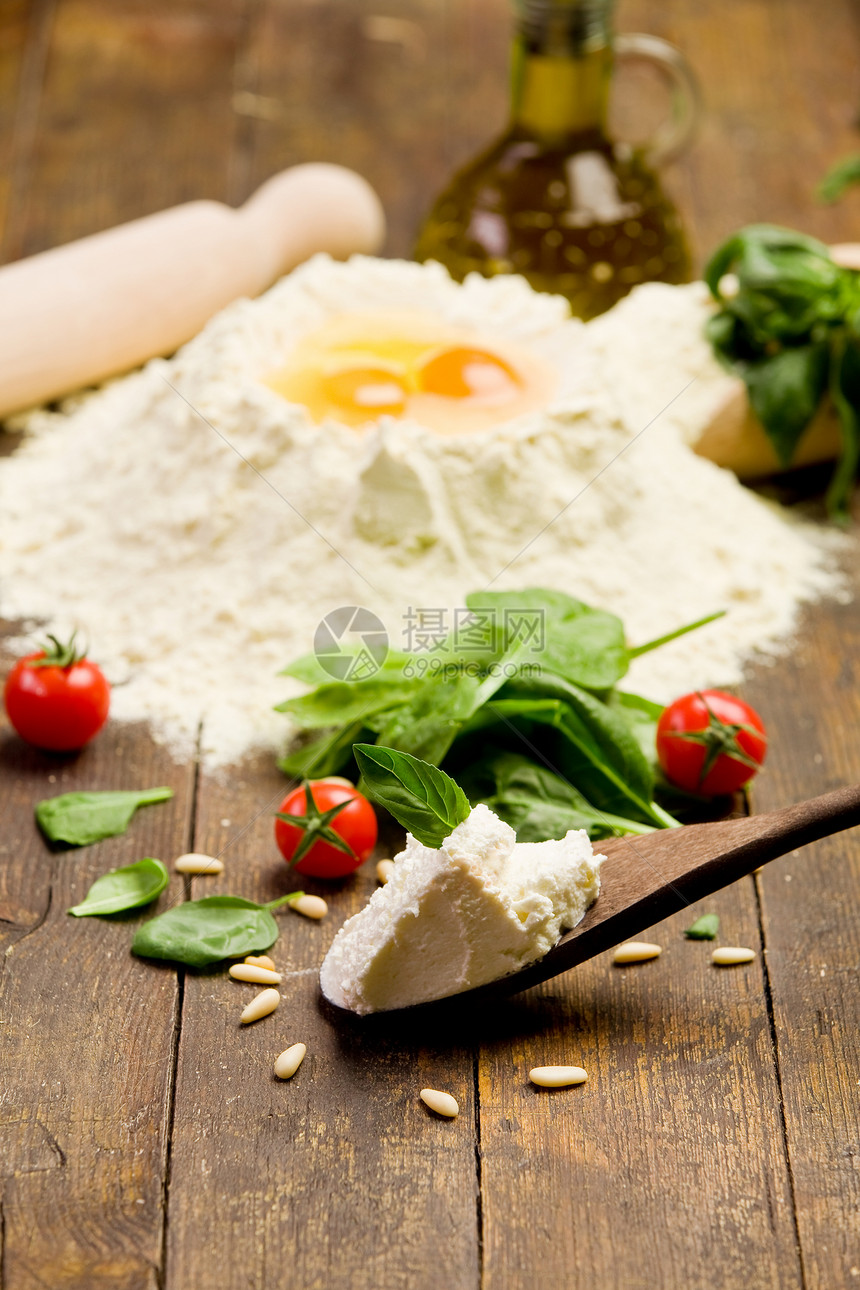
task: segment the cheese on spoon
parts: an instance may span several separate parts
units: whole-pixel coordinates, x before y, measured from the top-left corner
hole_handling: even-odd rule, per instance
[[[438,850],[424,846],[408,833],[406,848],[396,859],[389,883],[375,891],[367,906],[341,927],[322,965],[320,979],[323,995],[336,1006],[361,1014],[396,1009],[453,995],[505,976],[544,956],[564,931],[578,924],[599,892],[599,868],[605,856],[594,854],[586,831],[570,831],[562,840],[517,844],[514,831],[482,803],[456,828]]]

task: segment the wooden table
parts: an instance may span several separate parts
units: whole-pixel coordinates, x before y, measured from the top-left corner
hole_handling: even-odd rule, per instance
[[[0,731],[0,944],[0,1236],[3,1290],[84,1288],[196,1290],[350,1288],[382,1290],[650,1287],[819,1288],[860,1287],[860,926],[860,839],[849,834],[797,852],[706,903],[720,913],[725,938],[760,952],[750,968],[715,971],[707,947],[683,941],[688,912],[648,934],[666,947],[660,961],[620,972],[603,957],[464,1026],[335,1025],[318,1005],[315,973],[334,926],[367,898],[372,872],[331,894],[332,915],[320,926],[286,913],[276,957],[286,976],[280,1013],[254,1028],[237,1027],[240,988],[220,973],[177,972],[130,956],[130,918],[77,923],[64,912],[105,869],[148,855],[229,849],[221,889],[269,899],[284,888],[268,817],[283,782],[270,763],[244,765],[223,782],[174,762],[142,730],[114,724],[81,756],[51,760]],[[390,216],[389,254],[406,254],[421,212],[451,169],[504,119],[507,16],[503,0],[65,0],[2,0],[0,29],[0,258],[12,259],[197,195],[238,202],[275,169],[317,157],[353,165],[377,186]],[[850,0],[707,3],[623,0],[618,27],[661,33],[686,49],[701,73],[709,113],[695,149],[668,175],[702,256],[739,223],[767,218],[841,241],[858,234],[859,193],[830,209],[816,205],[812,188],[831,162],[858,147],[860,26]],[[860,778],[860,608],[830,603],[811,611],[792,657],[752,678],[745,692],[767,714],[773,737],[769,772],[756,785],[754,808],[773,807]],[[33,801],[62,789],[171,784],[174,801],[140,815],[127,836],[81,851],[49,851],[32,824]],[[591,1075],[585,1087],[552,1093],[529,1086],[529,1067],[559,1061],[581,1063]],[[425,1084],[453,1091],[462,1108],[457,1121],[434,1119],[416,1098]],[[296,1039],[308,1044],[308,1059],[289,1085],[272,1079],[273,1056]]]

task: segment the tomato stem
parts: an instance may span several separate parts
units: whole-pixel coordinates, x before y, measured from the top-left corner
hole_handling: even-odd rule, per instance
[[[86,656],[86,650],[82,651],[77,650],[75,644],[77,632],[75,630],[67,643],[62,643],[55,634],[47,633],[48,644],[41,645],[42,657],[36,659],[28,660],[28,665],[34,668],[57,667],[64,670],[69,668]]]
[[[276,818],[297,827],[302,833],[301,839],[289,862],[290,867],[295,867],[307,854],[317,841],[322,840],[348,855],[357,861],[358,857],[350,844],[333,829],[332,822],[337,815],[351,804],[352,799],[348,799],[321,813],[312,794],[310,781],[304,780],[302,785],[305,795],[306,812],[303,816],[281,812],[276,813]]]

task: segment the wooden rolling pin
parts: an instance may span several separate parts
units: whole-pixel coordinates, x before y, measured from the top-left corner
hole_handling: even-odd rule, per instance
[[[317,251],[326,251],[338,258],[378,251],[384,235],[384,217],[376,195],[365,181],[349,169],[327,164],[306,164],[272,176],[239,211],[210,200],[187,203],[0,268],[0,418],[135,367],[153,356],[168,354],[196,334],[211,316],[237,297],[257,295],[284,273]]]

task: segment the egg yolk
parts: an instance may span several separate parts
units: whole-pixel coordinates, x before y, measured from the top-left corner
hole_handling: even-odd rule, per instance
[[[459,346],[446,349],[430,357],[421,367],[418,374],[418,386],[423,392],[455,399],[477,398],[502,401],[515,395],[521,383],[513,369],[499,357],[478,349]]]
[[[321,386],[325,397],[331,403],[352,413],[401,415],[405,411],[408,393],[405,383],[399,375],[381,368],[357,367],[337,371],[321,376]]]
[[[330,419],[358,429],[385,417],[411,420],[442,434],[471,433],[510,420],[544,405],[554,389],[557,373],[533,354],[506,341],[497,346],[471,330],[416,311],[380,310],[334,316],[298,341],[286,365],[265,378],[268,385],[292,403],[303,405],[318,425]]]

